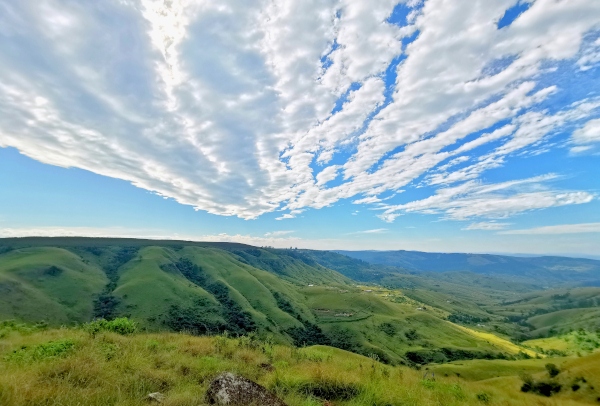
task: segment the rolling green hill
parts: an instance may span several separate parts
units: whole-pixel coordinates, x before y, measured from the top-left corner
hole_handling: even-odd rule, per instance
[[[27,248],[5,252],[0,257],[0,318],[5,319],[13,318],[30,321],[46,321],[55,325],[72,322],[81,322],[89,320],[93,317],[93,298],[101,292],[108,280],[101,268],[87,263],[75,254],[62,248],[44,247],[42,248]]]
[[[5,291],[2,319],[12,318],[31,323],[44,321],[52,325],[75,324],[98,318],[130,317],[148,331],[186,331],[196,334],[216,334],[226,332],[236,335],[256,333],[263,337],[271,335],[278,342],[298,345],[325,344],[367,355],[371,354],[386,362],[420,364],[435,361],[442,362],[454,359],[488,357],[513,357],[522,349],[491,342],[446,320],[451,313],[445,310],[442,302],[427,306],[415,295],[392,289],[383,294],[376,289],[357,286],[356,282],[327,266],[339,268],[349,275],[352,267],[358,276],[381,271],[376,277],[398,273],[395,269],[383,270],[334,253],[298,250],[276,250],[239,245],[131,240],[62,238],[1,240],[4,253],[0,255],[0,290]],[[345,261],[340,268],[340,257]]]

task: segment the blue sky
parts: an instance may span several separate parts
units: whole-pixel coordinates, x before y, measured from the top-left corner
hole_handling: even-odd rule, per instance
[[[50,0],[13,2],[0,0],[0,236],[53,235],[123,236],[238,241],[258,245],[328,249],[412,249],[433,251],[600,255],[600,3],[594,0],[479,1],[463,2],[385,0],[370,2],[339,0],[272,3],[265,1],[117,0],[98,3]]]

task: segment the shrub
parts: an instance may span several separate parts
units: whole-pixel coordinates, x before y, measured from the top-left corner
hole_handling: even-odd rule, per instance
[[[552,381],[547,382],[543,381],[535,382],[530,374],[524,374],[520,377],[523,380],[523,384],[521,388],[521,392],[532,392],[541,395],[549,397],[553,394],[560,392],[562,386],[556,382]]]
[[[273,388],[284,393],[296,392],[301,394],[307,396],[328,401],[347,401],[352,399],[364,392],[364,388],[354,383],[342,382],[335,380],[322,377],[313,381],[285,381],[277,378]]]
[[[481,402],[486,404],[490,402],[491,398],[490,395],[484,392],[481,392],[476,394],[476,399]]]
[[[97,320],[87,323],[83,326],[84,330],[94,336],[100,332],[105,331],[113,332],[118,334],[125,335],[132,334],[137,331],[137,324],[133,321],[127,318],[123,317],[124,318],[119,318],[109,321],[103,319]]]
[[[532,388],[533,392],[537,393],[544,396],[549,397],[554,393],[560,392],[562,386],[555,382],[549,381],[551,382],[545,382],[541,381],[534,384],[534,387]]]
[[[218,307],[214,306],[206,300],[200,299],[192,306],[184,308],[177,305],[172,305],[166,315],[162,323],[174,331],[184,331],[194,335],[218,334],[228,330],[226,324],[220,320],[220,312]]]
[[[420,338],[420,336],[417,332],[416,329],[410,329],[404,333],[405,337],[410,341],[414,341]]]
[[[379,325],[379,330],[383,332],[387,335],[391,337],[393,337],[397,332],[397,328],[393,324],[389,323],[386,322]]]
[[[332,345],[331,341],[325,334],[320,327],[315,324],[310,323],[306,323],[304,327],[295,327],[291,328],[286,331],[294,341],[294,345],[299,347],[303,346],[322,345]]]
[[[545,365],[546,370],[547,370],[550,377],[551,378],[553,378],[557,376],[560,372],[560,371],[556,365],[552,363],[549,363]]]

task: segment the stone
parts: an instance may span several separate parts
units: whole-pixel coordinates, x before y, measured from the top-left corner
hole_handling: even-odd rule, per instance
[[[225,372],[216,377],[211,383],[207,391],[206,398],[207,402],[212,405],[225,406],[286,406],[286,404],[262,386],[252,381],[237,375],[227,372]]]
[[[150,401],[154,401],[160,403],[164,402],[165,396],[159,392],[155,392],[147,395],[147,399]]]

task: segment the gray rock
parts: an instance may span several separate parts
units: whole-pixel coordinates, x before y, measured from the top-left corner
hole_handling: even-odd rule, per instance
[[[227,406],[287,406],[284,402],[279,399],[265,388],[258,384],[245,378],[227,372],[221,374],[214,379],[211,383],[206,394],[207,402],[212,405]]]
[[[155,392],[153,393],[148,394],[147,399],[150,401],[154,401],[160,403],[164,402],[165,396],[159,392]]]

